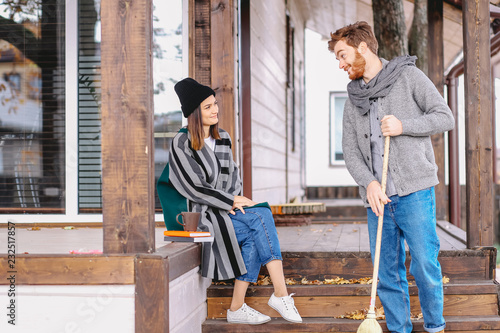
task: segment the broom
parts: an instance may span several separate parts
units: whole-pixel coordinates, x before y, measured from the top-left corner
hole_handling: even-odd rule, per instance
[[[380,257],[381,243],[383,222],[384,210],[384,205],[382,202],[382,209],[378,218],[378,224],[376,242],[373,277],[369,310],[366,318],[358,328],[357,333],[382,333],[382,329],[380,325],[376,320],[375,307],[376,296],[378,280],[379,261]],[[388,164],[390,137],[388,135],[385,139],[384,153],[381,190],[384,194],[386,190],[386,187]]]

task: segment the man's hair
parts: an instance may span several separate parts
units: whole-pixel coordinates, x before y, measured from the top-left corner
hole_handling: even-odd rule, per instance
[[[358,21],[357,23],[351,24],[339,29],[333,33],[330,33],[331,39],[328,43],[328,49],[332,52],[334,52],[334,48],[337,42],[342,40],[348,45],[352,47],[357,48],[361,42],[365,42],[370,50],[376,55],[378,51],[378,43],[375,37],[372,29],[368,23],[364,21]]]
[[[191,145],[194,150],[199,150],[203,148],[204,144],[204,132],[200,105],[187,117],[188,123],[187,128],[191,136]],[[217,140],[221,139],[218,129],[218,123],[210,126],[209,132],[212,137]]]

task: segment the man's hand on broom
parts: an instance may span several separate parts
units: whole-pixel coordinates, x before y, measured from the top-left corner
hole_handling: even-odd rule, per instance
[[[374,212],[377,217],[381,214],[382,210],[382,202],[384,205],[391,201],[382,190],[380,183],[375,180],[368,185],[367,190],[367,199],[373,212]]]

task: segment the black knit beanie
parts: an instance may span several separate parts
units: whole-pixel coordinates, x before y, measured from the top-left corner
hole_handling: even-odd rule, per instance
[[[174,88],[179,98],[183,115],[187,118],[205,99],[211,95],[215,95],[215,91],[211,88],[207,86],[203,85],[199,83],[195,80],[189,77],[188,77],[180,81],[175,84]]]

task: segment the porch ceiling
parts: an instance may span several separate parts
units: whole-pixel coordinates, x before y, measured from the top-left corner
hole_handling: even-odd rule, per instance
[[[373,26],[373,17],[372,13],[371,0],[302,0],[297,2],[298,7],[300,8],[306,21],[306,27],[321,34],[327,39],[330,33],[341,27],[359,20],[366,21]],[[446,70],[460,54],[462,50],[462,11],[457,7],[445,2],[443,11],[444,21],[443,25],[444,33],[444,64]],[[404,0],[404,8],[406,19],[407,32],[409,30],[413,17],[413,1],[408,0]]]

